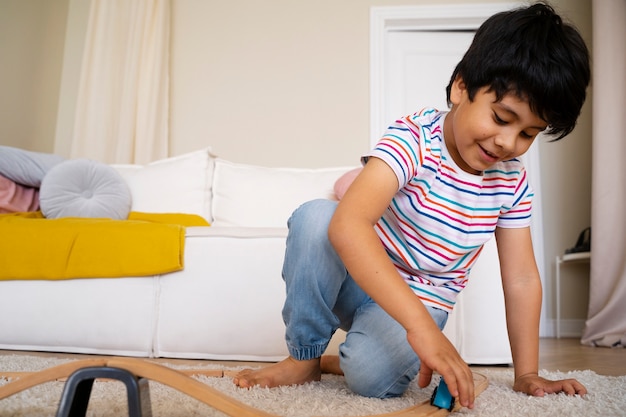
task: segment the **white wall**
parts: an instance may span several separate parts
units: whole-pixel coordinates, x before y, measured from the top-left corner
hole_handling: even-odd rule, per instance
[[[355,164],[358,156],[369,148],[369,10],[372,5],[382,6],[408,4],[441,4],[435,1],[404,1],[322,0],[306,2],[287,0],[267,2],[244,0],[220,3],[194,0],[175,0],[173,9],[172,40],[172,114],[171,123],[172,151],[176,154],[210,144],[218,155],[243,162],[274,165],[321,166]],[[541,190],[544,207],[546,289],[547,300],[554,300],[555,256],[574,244],[579,231],[590,224],[590,193],[591,112],[589,99],[575,132],[561,142],[540,144],[542,156],[542,179]],[[588,293],[587,270],[581,266],[567,269],[563,275],[570,283],[563,288],[563,317],[571,321],[563,326],[563,334],[580,332],[586,315]],[[552,3],[581,29],[590,47],[591,43],[591,0],[561,0]],[[555,317],[554,305],[546,303],[547,317]]]
[[[254,0],[172,0],[171,133],[170,154],[175,155],[210,145],[218,155],[235,161],[273,166],[315,167],[356,164],[359,156],[369,148],[369,11],[371,6],[441,4],[434,0],[275,0],[262,2]],[[0,144],[68,155],[73,120],[73,107],[82,48],[81,35],[85,31],[89,0],[0,0],[0,53],[3,58],[0,77]],[[553,299],[554,257],[573,244],[579,231],[590,224],[591,115],[589,99],[575,133],[558,143],[540,143],[542,157],[542,197],[544,206],[545,250],[548,298]],[[573,327],[579,326],[586,316],[587,287],[585,269],[577,268],[571,274],[572,285],[564,289],[564,317],[573,320]],[[553,4],[571,18],[591,46],[591,0],[553,0]],[[554,310],[549,306],[548,317],[554,317]],[[65,30],[68,34],[64,45],[61,39]],[[460,0],[447,3],[473,3]]]
[[[0,82],[0,144],[47,152],[53,152],[62,66],[62,61],[68,5],[68,0],[0,0]]]
[[[579,232],[591,225],[591,155],[592,125],[591,112],[593,88],[589,88],[587,101],[584,106],[575,131],[567,137],[557,142],[541,142],[539,151],[541,160],[544,238],[546,269],[551,284],[543,288],[550,300],[554,300],[555,288],[554,284],[556,267],[555,257],[563,253],[565,249],[575,245]],[[580,336],[586,319],[589,293],[589,266],[584,264],[564,266],[561,273],[562,285],[561,299],[563,323],[561,329],[563,336]],[[570,17],[582,33],[587,45],[591,50],[591,0],[563,1],[553,2],[560,12]],[[556,317],[555,304],[549,306],[548,317]]]

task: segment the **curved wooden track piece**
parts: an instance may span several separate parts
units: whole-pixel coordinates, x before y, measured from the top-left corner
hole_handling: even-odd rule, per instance
[[[177,371],[189,376],[196,376],[200,375],[210,377],[215,377],[219,378],[224,377],[235,377],[239,371],[233,370],[207,369],[177,369]],[[4,379],[5,380],[22,378],[38,372],[39,371],[26,371],[4,372],[0,371],[0,380]],[[105,365],[100,365],[104,362],[99,361],[95,361],[93,366],[107,366]],[[58,381],[65,381],[67,377],[61,377],[54,380]]]
[[[249,406],[210,387],[182,372],[151,362],[134,358],[116,358],[112,359],[94,359],[74,361],[37,372],[33,372],[5,385],[0,388],[0,400],[24,390],[40,384],[66,378],[79,369],[87,367],[100,366],[112,367],[127,370],[135,375],[167,385],[196,399],[230,416],[237,417],[279,417],[277,416]],[[220,377],[224,374],[220,372]]]
[[[427,400],[420,403],[395,412],[374,415],[365,417],[442,417],[447,416],[451,413],[448,410],[439,408],[430,404],[430,400]],[[488,380],[486,376],[477,373],[473,373],[474,384],[475,388],[475,396],[480,395],[488,386]],[[456,411],[462,408],[457,402],[454,407],[453,411]]]
[[[193,375],[203,375],[213,377],[231,376],[235,373],[219,370],[177,370],[145,360],[134,358],[102,358],[98,359],[77,360],[36,372],[0,372],[0,378],[14,380],[0,387],[0,400],[6,398],[22,391],[47,382],[63,380],[79,369],[89,367],[107,366],[126,370],[139,377],[161,383],[188,395],[205,404],[233,417],[279,417],[279,416],[257,409],[226,395],[191,377]],[[427,400],[419,404],[395,412],[371,415],[366,417],[410,417],[447,416],[450,412],[430,405],[431,401]],[[475,391],[476,397],[488,387],[488,381],[486,377],[480,374],[474,374]],[[457,403],[454,412],[461,407]]]
[[[2,373],[0,376],[4,379],[20,378],[0,387],[0,400],[8,397],[30,388],[44,383],[62,379],[67,377],[79,369],[86,367],[106,366],[106,359],[89,359],[70,362],[36,372],[16,373]]]

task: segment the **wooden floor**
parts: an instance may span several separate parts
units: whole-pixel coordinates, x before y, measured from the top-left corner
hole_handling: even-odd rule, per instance
[[[580,339],[540,339],[540,369],[552,371],[560,370],[560,371],[583,370],[587,369],[592,370],[601,375],[614,376],[626,375],[626,348],[608,348],[584,346],[580,344]]]
[[[613,376],[626,375],[626,348],[595,348],[581,345],[579,339],[540,339],[540,369],[551,371],[569,371],[590,369],[599,374]],[[161,358],[157,361],[175,364],[198,365],[210,363],[216,363],[226,366],[264,366],[262,363],[225,362]],[[52,353],[23,352],[0,350],[0,355],[21,354],[65,358],[85,358],[85,355],[79,355]]]

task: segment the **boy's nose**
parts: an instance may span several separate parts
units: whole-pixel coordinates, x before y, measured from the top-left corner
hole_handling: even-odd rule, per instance
[[[495,144],[502,149],[503,153],[507,154],[511,152],[515,149],[515,144],[517,139],[517,135],[513,133],[509,132],[504,132],[496,136],[495,140]]]

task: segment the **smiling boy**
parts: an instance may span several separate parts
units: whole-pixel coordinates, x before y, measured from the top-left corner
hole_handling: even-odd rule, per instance
[[[463,406],[474,407],[473,374],[442,331],[456,298],[467,284],[469,273],[486,242],[495,235],[505,297],[507,325],[515,370],[514,390],[541,397],[547,393],[585,394],[587,389],[575,380],[550,381],[538,376],[538,349],[541,283],[531,241],[530,222],[533,193],[522,163],[516,158],[526,152],[538,134],[544,131],[559,140],[573,129],[585,98],[590,76],[588,51],[578,32],[559,17],[550,6],[541,3],[492,16],[478,30],[472,44],[454,72],[447,90],[450,111],[426,110],[397,120],[363,161],[363,169],[339,203],[319,199],[300,206],[290,218],[283,275],[288,293],[283,311],[289,357],[282,362],[257,371],[243,371],[234,380],[239,387],[291,385],[320,379],[322,370],[344,374],[349,388],[362,395],[382,398],[402,395],[416,375],[421,388],[429,384],[434,370],[443,376],[450,390]],[[348,332],[337,357],[321,357],[332,335],[340,327]]]

